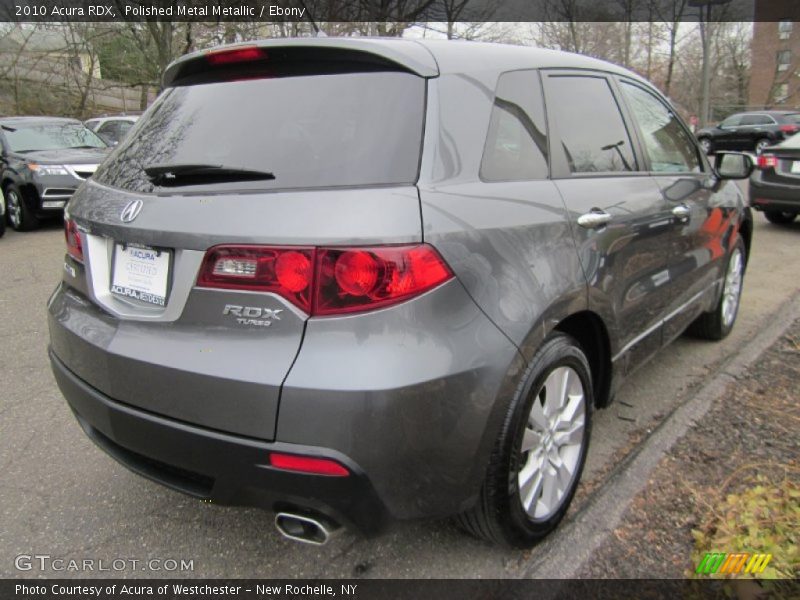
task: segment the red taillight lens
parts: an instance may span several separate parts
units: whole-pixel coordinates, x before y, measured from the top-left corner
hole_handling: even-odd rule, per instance
[[[778,165],[778,160],[776,156],[769,154],[762,154],[757,157],[757,165],[759,169],[763,169],[774,168]]]
[[[349,471],[342,465],[334,460],[301,456],[295,455],[275,453],[271,453],[269,458],[271,466],[278,469],[305,473],[340,477],[345,476],[349,476]]]
[[[306,312],[310,314],[313,271],[314,249],[301,247],[222,246],[218,246],[208,251],[201,267],[197,285],[203,287],[269,292],[277,293],[293,303]]]
[[[228,49],[213,50],[206,52],[205,56],[208,63],[213,66],[232,64],[267,59],[267,53],[265,49],[254,46],[247,46]]]
[[[449,267],[432,247],[423,244],[410,246],[392,246],[361,248],[341,248],[319,249],[317,253],[317,266],[313,315],[343,314],[379,308],[403,301],[431,289],[453,277]]]
[[[65,237],[68,254],[77,261],[83,262],[84,259],[83,254],[81,237],[76,224],[72,219],[65,219]]]
[[[452,278],[453,273],[435,249],[425,244],[416,245],[336,248],[237,246],[217,246],[208,251],[202,264],[197,284],[200,287],[269,292],[279,294],[313,316],[345,314],[375,309],[398,303],[425,292]]]
[[[781,125],[779,128],[781,132],[792,134],[793,134],[799,131],[800,129],[797,125]]]

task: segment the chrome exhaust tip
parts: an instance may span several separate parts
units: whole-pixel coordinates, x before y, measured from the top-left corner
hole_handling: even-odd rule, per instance
[[[326,519],[291,513],[279,512],[275,518],[275,525],[278,531],[285,537],[292,540],[315,545],[324,545],[331,539],[332,535],[338,531],[339,525]]]

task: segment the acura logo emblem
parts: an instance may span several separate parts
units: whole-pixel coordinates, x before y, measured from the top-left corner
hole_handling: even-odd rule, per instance
[[[131,222],[137,218],[143,207],[143,201],[139,199],[130,202],[126,205],[121,214],[121,220],[126,223]]]

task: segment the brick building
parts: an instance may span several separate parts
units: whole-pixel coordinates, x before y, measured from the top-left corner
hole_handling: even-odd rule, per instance
[[[752,60],[748,104],[753,108],[762,108],[789,109],[800,108],[800,0],[755,0],[754,27],[751,45]]]

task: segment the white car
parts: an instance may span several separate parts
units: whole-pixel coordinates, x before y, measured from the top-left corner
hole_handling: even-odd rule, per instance
[[[116,116],[101,117],[90,119],[84,122],[85,126],[96,133],[105,141],[111,145],[115,145],[121,141],[139,118],[137,115],[120,115]]]

